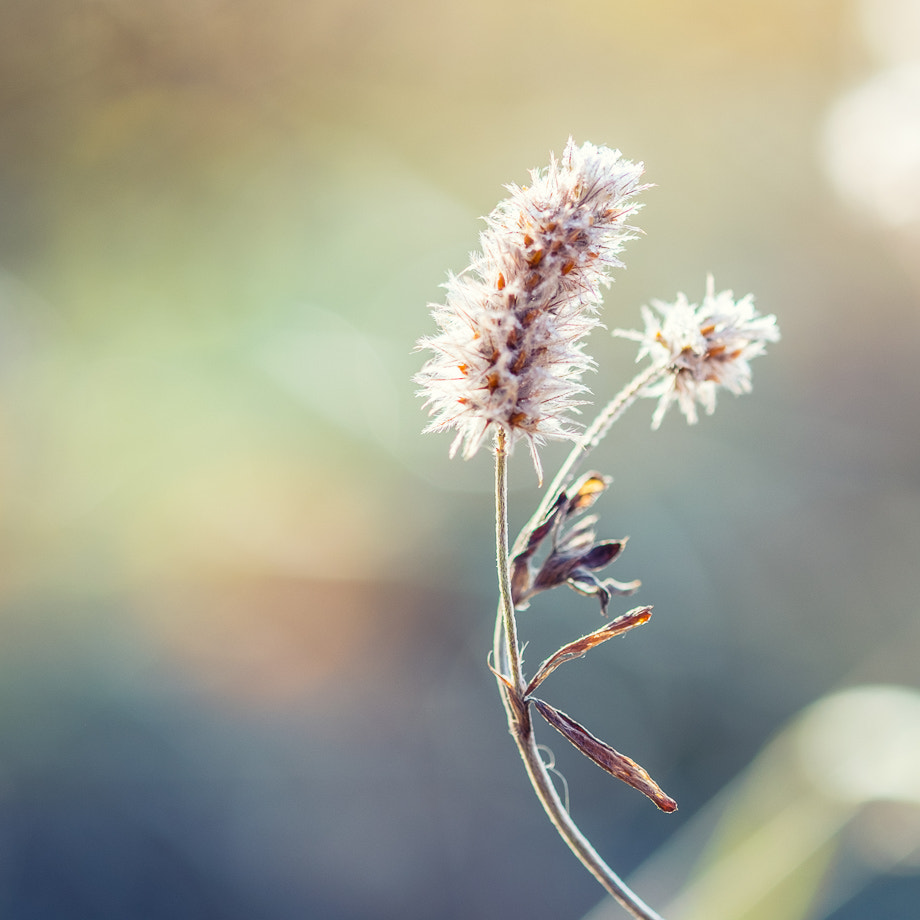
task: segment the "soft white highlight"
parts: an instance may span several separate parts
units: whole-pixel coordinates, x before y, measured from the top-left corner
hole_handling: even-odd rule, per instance
[[[823,130],[821,151],[824,167],[838,194],[861,215],[867,214],[889,226],[903,228],[920,223],[920,60],[882,72],[840,97],[828,112]]]

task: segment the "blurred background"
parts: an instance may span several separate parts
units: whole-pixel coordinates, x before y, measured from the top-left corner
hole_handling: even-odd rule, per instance
[[[571,136],[620,148],[654,182],[606,304],[607,326],[634,326],[649,298],[700,297],[707,273],[778,317],[784,339],[753,365],[755,390],[689,430],[676,412],[650,432],[651,403],[632,408],[592,461],[616,480],[600,505],[603,536],[632,538],[611,576],[644,580],[637,602],[656,605],[650,624],[555,673],[544,696],[642,764],[681,805],[670,817],[544,732],[570,788],[572,813],[605,856],[671,918],[694,916],[691,895],[716,877],[706,917],[886,919],[913,916],[920,893],[919,539],[920,535],[920,4],[915,0],[780,0],[770,3],[591,0],[387,0],[0,0],[0,913],[30,918],[582,918],[603,895],[554,834],[527,785],[486,664],[495,602],[491,460],[448,461],[449,437],[419,434],[425,419],[410,379],[424,358],[413,350],[448,270],[462,270],[504,182],[522,182]],[[556,590],[521,617],[530,663],[600,624],[595,602]],[[599,331],[589,347],[601,366],[591,388],[605,399],[634,374],[634,347]],[[526,520],[540,496],[523,450],[512,461],[512,528]],[[760,841],[732,898],[717,872],[748,837]],[[543,453],[550,472],[566,450],[556,444]]]

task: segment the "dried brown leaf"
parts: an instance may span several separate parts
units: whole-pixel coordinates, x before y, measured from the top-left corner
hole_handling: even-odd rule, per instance
[[[677,811],[677,803],[664,793],[644,769],[628,757],[620,753],[594,736],[585,728],[566,714],[558,710],[541,700],[533,699],[533,703],[544,718],[578,749],[607,772],[641,792],[654,802],[658,808],[666,812]]]
[[[595,631],[563,646],[541,664],[527,688],[525,696],[532,694],[537,688],[558,666],[567,661],[581,657],[591,649],[634,628],[647,622],[651,616],[651,606],[634,608]]]
[[[566,494],[563,490],[557,497],[552,506],[541,521],[528,536],[526,547],[516,558],[521,559],[529,559],[535,552],[541,543],[554,527],[561,511],[567,500]]]
[[[581,556],[578,564],[595,572],[605,567],[617,558],[625,546],[626,540],[621,540],[609,540],[600,542],[594,545],[588,552]]]
[[[511,570],[511,593],[513,605],[522,609],[527,606],[525,601],[527,593],[530,587],[531,575],[530,566],[526,557],[518,556],[514,560]]]

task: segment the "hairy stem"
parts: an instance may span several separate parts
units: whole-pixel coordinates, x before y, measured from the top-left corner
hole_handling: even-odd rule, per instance
[[[512,598],[508,546],[507,491],[507,446],[504,431],[499,431],[496,442],[496,550],[500,595],[495,630],[493,656],[499,690],[506,712],[510,731],[519,750],[531,783],[552,824],[575,855],[604,888],[637,920],[663,920],[660,916],[640,899],[602,859],[569,815],[558,795],[536,745],[518,641],[514,606]],[[611,413],[606,425],[595,423],[590,430],[597,432],[593,437],[601,438],[616,416]],[[562,480],[558,476],[553,488],[560,489]],[[568,474],[574,466],[572,461]]]
[[[508,549],[507,474],[507,448],[505,431],[499,428],[495,447],[496,465],[495,496],[496,502],[496,550],[500,597],[499,616],[501,629],[497,626],[497,635],[504,635],[505,640],[495,652],[496,667],[504,674],[515,687],[524,687],[521,658],[518,642],[510,573]]]

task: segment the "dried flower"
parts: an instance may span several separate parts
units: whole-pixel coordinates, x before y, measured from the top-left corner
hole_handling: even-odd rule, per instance
[[[566,526],[592,505],[610,484],[611,479],[593,471],[584,476],[568,490],[562,490],[553,506],[544,519],[531,533],[524,549],[513,558],[511,574],[512,596],[516,609],[526,609],[531,598],[541,592],[566,584],[581,595],[598,597],[601,613],[605,616],[612,595],[626,595],[634,593],[641,585],[638,580],[626,583],[610,578],[600,580],[595,573],[619,558],[628,538],[598,541],[594,528],[598,520],[597,515],[590,515],[565,530]],[[534,564],[533,557],[548,535],[552,547],[541,565]]]
[[[676,401],[689,424],[697,423],[697,402],[711,415],[715,409],[717,389],[723,387],[737,395],[751,391],[750,359],[765,353],[765,343],[779,341],[780,335],[774,315],[764,316],[756,311],[750,294],[736,302],[730,290],[714,293],[714,279],[709,275],[705,297],[700,305],[691,304],[681,292],[674,303],[652,302],[660,317],[647,307],[641,308],[646,327],[644,331],[615,329],[614,335],[638,341],[641,345],[637,361],[646,356],[664,372],[662,378],[646,387],[641,395],[659,399],[652,421],[652,427],[657,429],[671,404]]]
[[[506,186],[511,194],[486,218],[487,228],[480,236],[481,253],[473,253],[468,269],[448,279],[446,304],[431,306],[439,334],[421,339],[417,345],[434,353],[416,377],[433,418],[426,431],[456,430],[451,456],[462,446],[466,459],[476,452],[491,428],[504,430],[510,447],[521,438],[528,440],[539,476],[540,464],[536,449],[546,438],[575,437],[566,414],[580,404],[582,373],[594,366],[580,342],[598,323],[597,312],[609,268],[623,264],[616,257],[624,242],[635,237],[635,230],[624,221],[638,206],[631,200],[640,190],[641,165],[622,160],[619,152],[587,143],[578,148],[570,138],[560,162],[553,159],[547,169],[531,171],[531,187]]]

